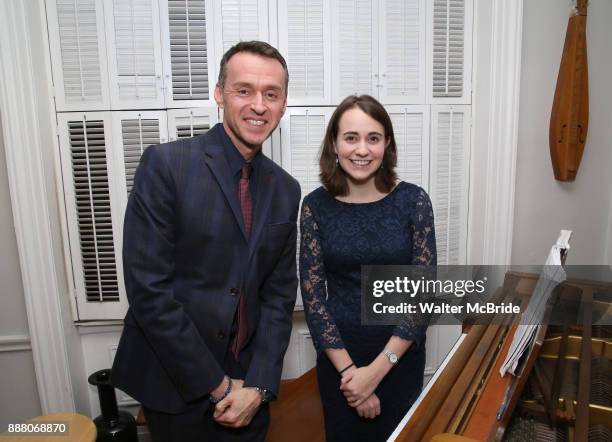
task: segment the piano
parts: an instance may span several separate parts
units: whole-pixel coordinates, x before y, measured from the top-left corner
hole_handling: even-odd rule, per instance
[[[437,442],[511,441],[612,441],[612,325],[592,325],[601,311],[609,312],[612,285],[608,283],[568,278],[556,292],[556,305],[582,306],[574,312],[580,319],[579,324],[538,325],[534,344],[522,360],[517,377],[507,374],[501,378],[499,371],[519,322],[519,315],[506,315],[487,324],[464,326],[464,332],[389,440],[402,442],[432,441]],[[519,302],[525,306],[538,280],[538,274],[509,271],[498,294],[504,300]],[[550,318],[551,310],[545,314]]]
[[[532,348],[526,357],[520,375],[500,377],[499,369],[507,353],[519,320],[518,316],[510,315],[487,324],[465,325],[463,333],[414,404],[389,439],[404,442],[432,441],[438,442],[513,441],[612,441],[612,326],[592,325],[599,311],[612,311],[610,300],[612,284],[570,279],[563,283],[556,302],[573,308],[581,299],[583,308],[576,310],[581,317],[581,325],[540,325]],[[300,378],[282,382],[279,400],[271,404],[272,421],[266,442],[291,440],[309,442],[324,441],[323,419],[315,372],[313,368]],[[507,301],[520,302],[522,312],[537,283],[538,274],[511,272],[506,273],[499,295]]]

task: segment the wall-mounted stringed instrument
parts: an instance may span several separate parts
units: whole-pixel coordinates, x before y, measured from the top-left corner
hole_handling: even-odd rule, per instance
[[[549,136],[550,151],[555,178],[560,181],[574,181],[580,164],[587,136],[589,104],[588,99],[588,76],[586,30],[587,6],[587,0],[576,0],[576,5],[569,19],[560,67],[557,81],[550,121]]]

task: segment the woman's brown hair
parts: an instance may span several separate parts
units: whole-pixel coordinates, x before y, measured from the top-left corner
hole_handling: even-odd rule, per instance
[[[357,107],[383,126],[385,139],[389,141],[384,154],[381,166],[375,173],[375,185],[378,191],[385,193],[389,193],[395,185],[398,178],[395,169],[397,162],[397,149],[391,120],[386,110],[376,99],[368,95],[352,95],[345,98],[338,106],[330,119],[322,145],[319,163],[320,169],[320,179],[325,188],[334,196],[346,196],[349,190],[346,173],[337,163],[337,156],[334,148],[338,134],[339,121],[344,113],[350,109]]]

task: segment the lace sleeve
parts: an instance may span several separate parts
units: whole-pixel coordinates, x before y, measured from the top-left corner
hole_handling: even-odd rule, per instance
[[[423,189],[420,189],[416,199],[411,219],[411,228],[413,249],[412,252],[412,265],[436,265],[437,260],[433,208],[429,197]]]
[[[345,348],[336,325],[326,306],[327,293],[325,272],[318,226],[309,205],[305,201],[302,206],[300,225],[301,236],[299,262],[301,289],[307,323],[318,355],[327,348]]]
[[[433,209],[429,196],[423,189],[419,189],[410,216],[411,221],[410,226],[412,238],[412,265],[430,265],[435,266],[437,262],[437,258]],[[412,314],[406,316],[404,325],[399,325],[394,328],[393,335],[400,337],[404,339],[413,341],[417,346],[421,346],[424,341],[429,317],[423,314]]]

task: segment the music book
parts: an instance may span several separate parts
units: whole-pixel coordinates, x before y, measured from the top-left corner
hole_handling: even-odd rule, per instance
[[[502,378],[507,372],[516,376],[517,367],[523,355],[528,353],[533,345],[537,331],[542,323],[546,308],[555,287],[567,278],[563,265],[570,247],[569,240],[573,231],[562,229],[556,242],[551,248],[527,307],[522,314],[519,326],[517,328],[509,349],[507,356],[500,368],[500,374]]]

